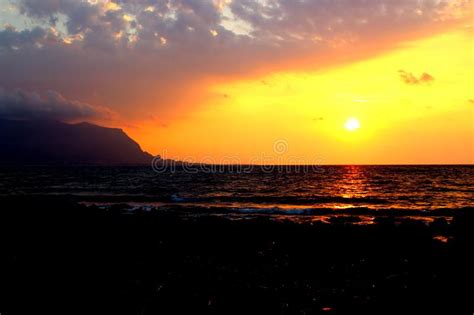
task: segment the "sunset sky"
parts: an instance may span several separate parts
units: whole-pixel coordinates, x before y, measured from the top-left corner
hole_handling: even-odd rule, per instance
[[[353,164],[474,163],[474,0],[130,0],[0,0],[0,117],[14,119],[54,119],[67,122],[86,121],[123,129],[147,151],[169,158],[216,163]]]

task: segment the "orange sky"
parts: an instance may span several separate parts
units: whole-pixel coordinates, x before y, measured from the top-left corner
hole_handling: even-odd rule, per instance
[[[88,121],[123,129],[147,151],[167,158],[213,163],[350,164],[474,163],[474,70],[474,0],[331,1],[241,0],[172,0],[152,2],[145,0],[44,0],[40,1],[0,0],[0,117],[56,119],[69,122]],[[345,126],[350,118],[360,127],[349,131]]]
[[[165,125],[153,120],[146,120],[137,128],[127,129],[147,150],[170,158],[221,163],[235,162],[352,164],[445,163],[474,163],[473,70],[474,58],[472,28],[468,25],[461,25],[448,31],[401,43],[395,48],[368,58],[316,70],[278,71],[256,76],[210,82],[201,87],[207,92],[209,98],[196,100],[195,108],[172,119]],[[358,118],[361,128],[352,132],[345,129],[343,124],[351,117]],[[401,69],[417,80],[426,72],[432,80],[408,83],[403,80]],[[284,153],[274,152],[274,142],[286,142],[287,149]]]

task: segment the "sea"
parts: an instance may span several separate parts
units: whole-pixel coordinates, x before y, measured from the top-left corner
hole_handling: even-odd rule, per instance
[[[0,167],[0,196],[41,196],[45,198],[68,198],[89,206],[107,209],[118,208],[131,213],[142,211],[171,212],[187,217],[207,215],[224,217],[234,220],[241,220],[258,217],[267,217],[275,220],[306,221],[321,221],[326,222],[339,218],[358,224],[371,224],[378,217],[401,217],[422,220],[433,220],[440,217],[450,219],[457,210],[474,207],[474,165],[441,166],[437,165],[422,166],[418,165],[404,166],[361,166],[357,165],[337,166],[200,166],[189,167],[158,168],[150,166],[96,167],[87,166],[47,167]]]

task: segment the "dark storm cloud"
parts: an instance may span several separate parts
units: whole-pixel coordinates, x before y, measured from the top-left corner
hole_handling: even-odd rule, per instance
[[[54,91],[47,91],[43,97],[37,93],[25,91],[19,89],[9,90],[0,87],[0,117],[12,119],[50,119],[64,121],[71,121],[85,119],[109,119],[113,114],[108,110],[77,101],[66,100],[62,95]]]
[[[426,72],[422,74],[418,77],[413,74],[414,73],[403,71],[405,70],[399,70],[399,74],[402,81],[407,84],[412,85],[424,84],[433,82],[434,81],[434,77]]]

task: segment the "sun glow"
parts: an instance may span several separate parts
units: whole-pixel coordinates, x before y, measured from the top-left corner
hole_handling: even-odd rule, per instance
[[[471,73],[473,65],[471,37],[462,30],[410,42],[406,49],[397,49],[357,62],[315,71],[297,72],[280,72],[244,79],[231,79],[203,84],[209,93],[207,97],[197,96],[190,92],[186,96],[199,105],[194,111],[169,121],[162,127],[157,128],[157,122],[151,120],[139,128],[126,128],[130,135],[138,139],[147,151],[176,159],[185,159],[190,156],[195,160],[218,159],[230,156],[237,156],[245,163],[251,163],[256,156],[274,157],[273,144],[277,139],[286,139],[290,145],[288,155],[278,155],[275,162],[294,163],[288,158],[301,157],[310,163],[343,164],[367,164],[376,163],[389,164],[406,163],[472,163],[473,155],[472,144],[474,95],[471,87],[474,83]],[[406,81],[400,74],[401,69],[408,73],[412,73],[419,82],[415,84]],[[420,81],[420,76],[425,72],[435,78],[428,82]],[[352,122],[346,125],[350,118],[356,119],[357,123]]]
[[[358,119],[356,118],[349,118],[344,125],[347,130],[352,132],[358,130],[360,127],[360,123]]]

